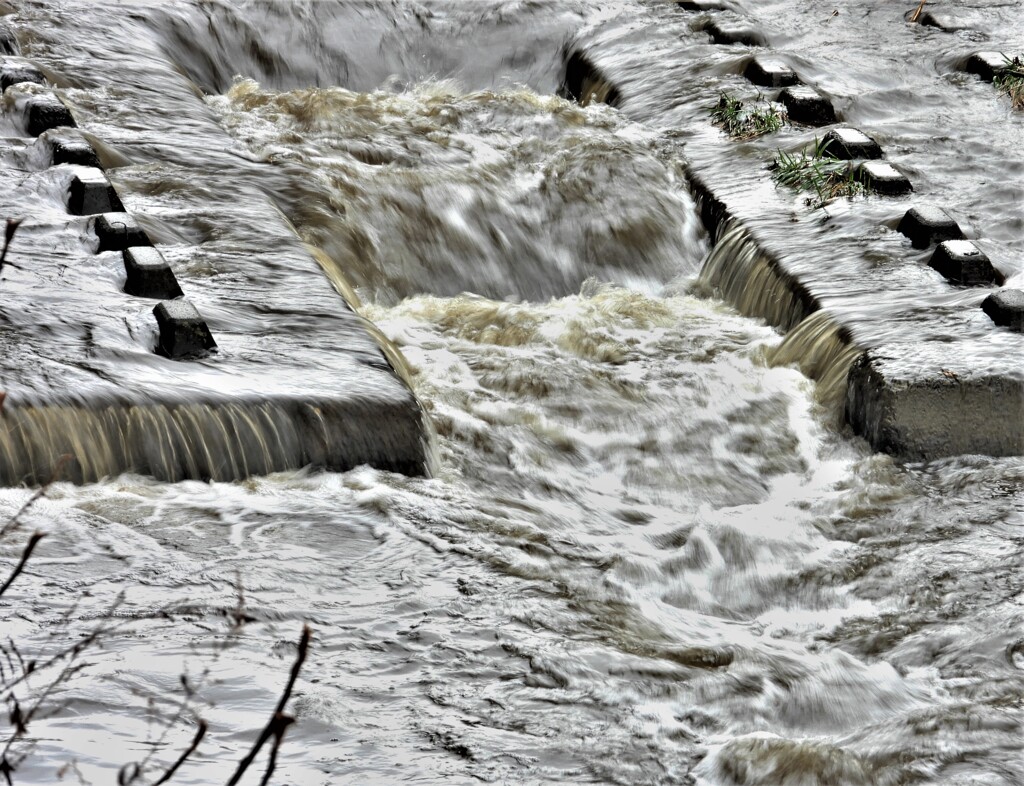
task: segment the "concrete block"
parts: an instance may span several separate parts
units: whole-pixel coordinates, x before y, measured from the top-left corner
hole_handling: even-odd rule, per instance
[[[1006,327],[1015,332],[1024,332],[1024,291],[1013,289],[1001,289],[986,298],[981,305],[982,309],[992,320],[996,325]],[[1023,419],[1024,411],[1018,411],[1018,417]]]
[[[126,213],[109,213],[96,216],[93,226],[94,231],[99,241],[98,252],[109,251],[122,251],[127,248],[139,246],[152,246],[151,241],[145,232],[131,215]]]
[[[728,7],[726,4],[717,0],[677,0],[677,5],[680,9],[688,11],[704,12],[722,10]]]
[[[744,71],[744,75],[748,80],[757,85],[769,87],[784,87],[798,84],[800,80],[794,71],[785,63],[777,58],[756,56],[749,61]]]
[[[779,98],[780,102],[785,105],[789,119],[793,122],[816,126],[825,125],[836,122],[836,115],[833,107],[829,99],[811,87],[803,86],[791,86],[782,91]]]
[[[984,81],[991,81],[1010,65],[1010,61],[1002,53],[993,51],[982,51],[971,54],[966,60],[963,67],[967,72],[979,75]]]
[[[908,178],[892,165],[881,161],[867,161],[858,165],[856,169],[857,177],[876,193],[893,196],[909,193],[913,190],[912,186]]]
[[[153,309],[159,328],[159,338],[156,351],[172,359],[184,359],[200,357],[207,354],[217,346],[207,325],[195,307],[187,299],[164,300]]]
[[[69,110],[55,94],[42,94],[30,97],[26,102],[24,123],[27,133],[32,136],[38,136],[48,130],[60,127],[75,127],[76,124]]]
[[[184,295],[171,268],[159,251],[149,246],[138,246],[123,250],[123,258],[126,274],[125,292],[130,295],[165,300],[173,300]]]
[[[958,224],[941,209],[933,206],[922,206],[909,209],[898,225],[897,230],[909,238],[914,248],[923,249],[936,242],[963,239],[963,234]]]
[[[942,242],[937,246],[927,264],[953,283],[970,286],[986,286],[994,284],[1001,285],[1003,281],[1003,275],[993,267],[988,257],[969,240],[948,240]]]
[[[0,92],[13,85],[27,82],[42,85],[46,85],[46,79],[40,70],[31,64],[8,61],[4,61],[0,66]]]
[[[1024,376],[983,372],[974,373],[964,370],[959,373],[941,367],[877,356],[873,352],[864,354],[853,364],[847,380],[846,416],[855,431],[869,441],[873,448],[909,460],[925,460],[964,454],[1007,456],[1024,454]]]
[[[864,159],[877,159],[882,157],[882,151],[877,142],[866,134],[857,129],[849,127],[843,127],[830,130],[825,136],[823,140],[822,150],[824,155],[843,160]]]
[[[69,187],[67,207],[69,212],[74,215],[87,215],[116,212],[123,213],[124,208],[114,189],[101,170],[89,168],[80,168],[73,178]]]
[[[88,141],[80,137],[65,136],[67,137],[52,137],[47,140],[51,155],[51,165],[69,164],[97,168],[103,168],[95,151]]]
[[[921,25],[934,27],[945,32],[954,32],[960,30],[968,29],[969,25],[957,19],[956,17],[949,14],[926,11],[920,17],[918,21]]]
[[[751,46],[766,46],[768,42],[765,36],[755,28],[741,22],[734,22],[712,19],[703,28],[712,38],[715,43],[722,44],[741,44]]]

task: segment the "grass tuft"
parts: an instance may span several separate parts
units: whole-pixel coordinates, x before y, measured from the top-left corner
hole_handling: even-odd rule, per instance
[[[806,203],[813,208],[820,208],[840,197],[852,197],[868,193],[870,187],[858,177],[854,167],[850,162],[838,160],[824,154],[824,143],[816,141],[812,152],[789,153],[779,150],[771,165],[772,177],[776,183],[801,191],[811,191],[816,196],[807,198]]]
[[[779,130],[786,122],[785,115],[772,105],[766,102],[761,106],[750,107],[734,97],[722,92],[718,103],[709,111],[712,122],[722,128],[729,137],[739,140],[752,139]],[[762,102],[760,93],[756,101]]]
[[[1004,55],[1008,66],[996,76],[993,81],[1000,93],[1008,96],[1014,108],[1019,110],[1024,109],[1024,56],[1019,55],[1011,59]]]

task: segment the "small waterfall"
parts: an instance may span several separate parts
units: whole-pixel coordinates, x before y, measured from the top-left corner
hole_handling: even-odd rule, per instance
[[[566,59],[564,80],[559,90],[559,95],[567,99],[577,101],[582,107],[592,103],[603,103],[613,106],[618,106],[621,100],[621,95],[617,87],[584,55],[577,51],[570,54]]]
[[[268,402],[111,404],[95,407],[66,405],[5,407],[0,418],[0,485],[41,484],[55,477],[80,484],[129,471],[150,475],[161,480],[176,481],[188,478],[223,481],[307,466],[341,471],[363,464],[413,475],[424,475],[429,468],[430,447],[420,439],[422,412],[412,398],[390,402],[388,416],[380,417],[382,402],[277,400]]]
[[[769,324],[788,332],[820,307],[816,299],[792,276],[783,270],[776,259],[762,248],[746,229],[732,218],[723,221],[720,227],[719,239],[705,261],[696,287],[701,294],[721,297],[745,315],[765,319]]]

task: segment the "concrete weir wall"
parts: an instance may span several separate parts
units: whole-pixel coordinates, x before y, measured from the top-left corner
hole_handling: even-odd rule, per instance
[[[188,478],[224,480],[307,466],[343,470],[362,464],[409,474],[427,473],[431,448],[425,414],[393,360],[398,354],[341,296],[347,290],[335,269],[328,272],[259,187],[259,164],[231,154],[233,144],[190,83],[156,46],[125,27],[132,15],[112,14],[108,29],[75,29],[75,11],[42,5],[15,16],[11,28],[31,43],[20,52],[16,34],[9,42],[11,84],[6,88],[0,120],[0,217],[22,217],[0,283],[0,484],[42,483],[54,476],[83,483],[130,470],[173,481]]]
[[[1024,455],[1024,346],[1019,311],[1024,299],[1011,287],[990,294],[980,287],[1002,286],[1007,265],[997,269],[947,212],[948,197],[917,191],[908,176],[884,159],[885,152],[871,136],[845,124],[842,108],[813,85],[801,85],[806,59],[780,57],[770,49],[770,35],[735,4],[665,3],[663,14],[686,19],[694,39],[687,51],[728,47],[703,68],[716,75],[702,77],[700,60],[684,66],[691,80],[736,81],[738,88],[784,108],[794,135],[812,147],[821,136],[837,159],[851,159],[851,169],[872,188],[868,196],[815,212],[772,182],[768,168],[774,149],[767,144],[738,146],[708,118],[714,98],[704,98],[704,112],[664,112],[687,117],[684,151],[691,190],[713,243],[697,288],[725,299],[743,313],[766,320],[787,334],[775,362],[794,363],[831,392],[824,397],[839,410],[845,423],[877,449],[911,461],[965,454],[1000,456]],[[701,93],[668,79],[661,93],[648,82],[631,83],[635,71],[612,46],[605,68],[602,53],[614,36],[607,34],[568,48],[575,82],[613,86],[622,112],[661,119],[657,107],[678,107]],[[722,14],[736,29],[717,24]]]

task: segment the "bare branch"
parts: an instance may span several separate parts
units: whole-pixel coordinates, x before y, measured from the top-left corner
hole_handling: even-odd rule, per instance
[[[207,732],[208,726],[204,720],[200,719],[197,732],[190,745],[182,754],[179,758],[153,786],[160,786],[170,781],[174,774],[197,748],[199,744]]]
[[[284,714],[284,709],[290,698],[295,682],[308,653],[311,631],[309,625],[304,625],[298,648],[297,657],[292,666],[288,682],[271,718],[247,756],[240,761],[239,766],[226,786],[236,786],[263,746],[271,736],[283,735],[286,728],[295,719]],[[276,764],[276,748],[280,745],[279,740],[273,750],[263,782],[267,784]]]
[[[37,531],[30,537],[27,545],[23,552],[20,560],[12,573],[5,583],[0,588],[0,598],[2,596],[24,569],[34,550],[41,539],[45,537],[45,533]]]

